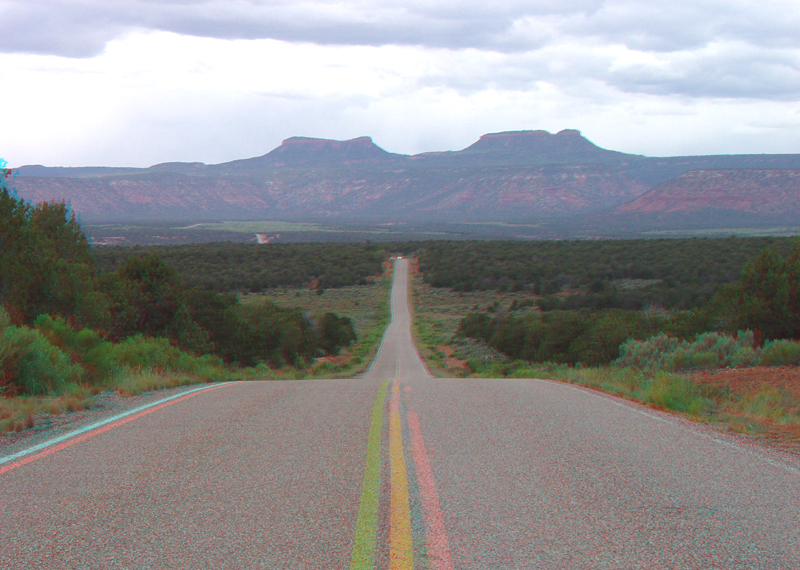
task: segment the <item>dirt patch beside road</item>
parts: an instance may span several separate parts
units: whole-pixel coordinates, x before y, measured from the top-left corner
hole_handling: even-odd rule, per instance
[[[444,354],[444,360],[447,366],[448,367],[453,370],[461,370],[467,372],[466,361],[452,356],[456,352],[453,347],[445,345],[438,345],[437,349]]]
[[[754,409],[767,404],[778,411],[783,410],[771,421],[732,407],[723,408],[722,412],[734,419],[733,424],[735,431],[740,431],[774,447],[800,455],[800,426],[797,421],[800,410],[800,368],[792,367],[754,367],[719,370],[689,375],[695,382],[729,390],[732,396],[740,396]]]
[[[742,368],[726,369],[694,374],[690,376],[697,382],[728,388],[737,393],[746,395],[759,393],[765,385],[774,388],[782,388],[793,394],[796,398],[800,399],[800,368],[790,367],[753,367],[749,368]]]

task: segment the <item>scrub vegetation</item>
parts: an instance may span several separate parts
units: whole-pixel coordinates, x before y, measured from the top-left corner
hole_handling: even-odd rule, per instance
[[[30,205],[14,197],[3,184],[0,188],[0,376],[0,433],[31,428],[36,414],[72,411],[91,407],[95,394],[111,389],[126,394],[201,382],[256,378],[300,378],[359,368],[374,350],[388,320],[388,289],[390,277],[382,265],[385,253],[367,244],[358,245],[228,249],[217,244],[208,247],[203,265],[199,248],[175,252],[176,247],[157,250],[130,249],[102,267],[75,219],[63,203]],[[280,291],[298,285],[313,293],[305,299],[330,299],[337,286],[370,290],[355,303],[358,313],[371,312],[375,318],[355,324],[344,305],[342,314],[317,302],[312,313],[299,305],[278,304],[265,295],[249,295],[244,303],[240,289]],[[204,275],[209,281],[189,284],[165,258],[177,259],[188,276]],[[235,279],[221,282],[215,278],[230,272]]]
[[[593,261],[624,244],[590,243],[552,245],[522,244],[515,247],[529,259],[540,248],[558,250],[566,260],[559,268],[556,260],[541,254],[542,268],[526,267],[527,274],[551,275],[561,270],[559,279],[523,282],[521,267],[495,262],[492,272],[476,263],[473,250],[492,250],[493,244],[454,244],[453,255],[446,255],[444,244],[436,244],[434,257],[420,256],[420,270],[414,288],[418,335],[429,363],[447,375],[464,375],[555,378],[590,386],[703,420],[720,421],[739,431],[774,432],[795,440],[800,436],[800,312],[800,240],[754,240],[725,238],[721,240],[690,240],[674,242],[677,249],[695,243],[698,251],[694,258],[717,260],[691,270],[666,271],[671,256],[664,248],[673,242],[632,243],[627,266],[641,265],[645,257],[664,260],[660,273],[640,272],[621,282],[610,268],[603,278]],[[759,382],[736,383],[734,375],[744,371],[759,371]],[[440,259],[451,268],[453,278],[444,279],[437,264],[425,273],[428,264]],[[659,277],[672,275],[672,287],[659,286]],[[452,282],[456,289],[432,286]],[[750,252],[744,261],[735,252]]]

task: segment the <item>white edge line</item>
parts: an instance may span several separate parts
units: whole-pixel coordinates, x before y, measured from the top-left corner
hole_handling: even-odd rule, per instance
[[[200,387],[173,395],[127,411],[106,419],[91,424],[23,450],[7,456],[0,458],[0,464],[6,463],[27,455],[41,450],[71,438],[75,436],[95,429],[102,426],[116,421],[127,416],[132,415],[144,410],[163,403],[186,395],[213,387],[213,385],[206,384]]]

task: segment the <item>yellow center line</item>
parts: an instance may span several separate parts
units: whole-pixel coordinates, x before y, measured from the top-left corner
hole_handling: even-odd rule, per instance
[[[406,466],[403,450],[400,413],[400,396],[399,385],[395,384],[392,388],[389,419],[389,441],[391,480],[390,515],[390,570],[411,570],[414,566],[413,552]]]
[[[350,570],[373,570],[377,538],[376,534],[379,503],[381,460],[381,437],[383,418],[383,409],[388,380],[381,385],[373,407],[372,417],[368,440],[366,461],[359,512],[357,517],[353,549],[352,549]]]

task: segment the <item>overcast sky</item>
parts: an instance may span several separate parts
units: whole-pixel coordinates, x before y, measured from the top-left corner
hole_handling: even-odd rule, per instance
[[[485,133],[512,130],[575,128],[601,147],[654,156],[736,153],[800,153],[800,0],[542,0],[538,1],[434,0],[381,1],[271,0],[0,0],[0,155],[12,165],[41,164],[52,166],[145,166],[168,161],[219,162],[262,155],[295,135],[339,139],[368,135],[385,150],[407,154],[465,148]]]

